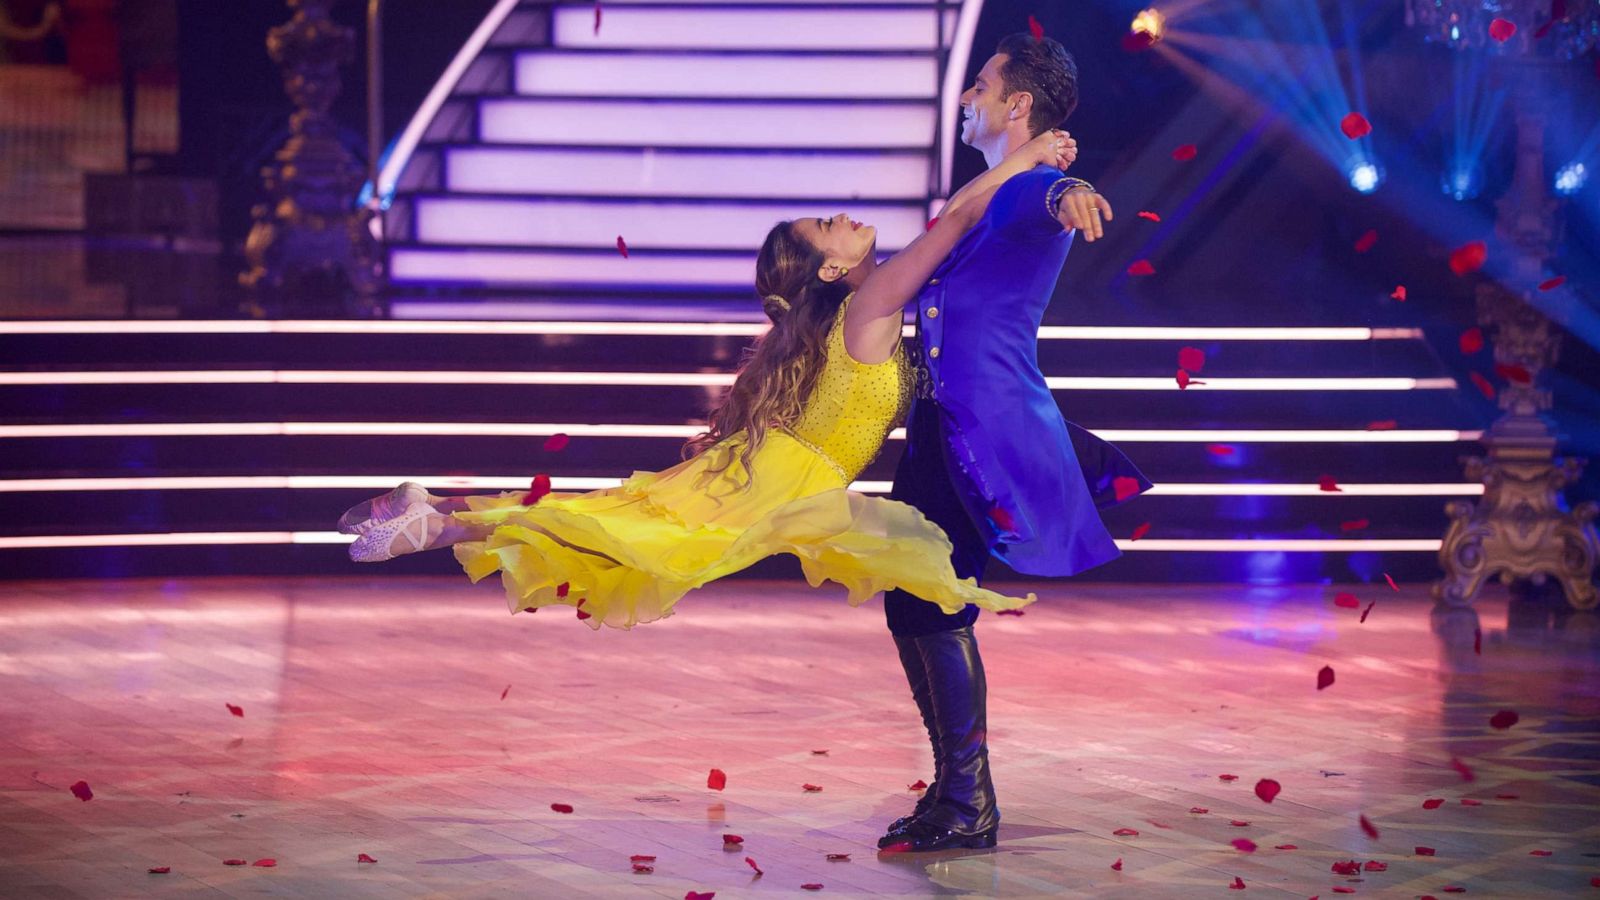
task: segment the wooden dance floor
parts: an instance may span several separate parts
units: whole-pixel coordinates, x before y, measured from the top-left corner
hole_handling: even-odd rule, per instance
[[[510,617],[496,589],[451,579],[303,578],[9,583],[0,617],[0,897],[680,897],[899,896],[1191,898],[1241,896],[1510,897],[1600,896],[1600,695],[1596,616],[1517,604],[1494,592],[1474,612],[1435,613],[1420,586],[1355,588],[1360,608],[1339,607],[1329,587],[1042,585],[1040,602],[1021,617],[983,617],[978,628],[989,675],[992,758],[1004,822],[996,851],[878,856],[880,828],[915,801],[907,784],[931,777],[928,750],[876,601],[861,610],[794,582],[733,581],[689,596],[673,618],[628,632],[594,632],[565,611]],[[1255,792],[1262,778],[1282,784],[1270,804]],[[712,768],[727,773],[723,791],[707,787]],[[1505,709],[1519,719],[1504,730],[1490,724]],[[1325,665],[1335,683],[1317,689]]]

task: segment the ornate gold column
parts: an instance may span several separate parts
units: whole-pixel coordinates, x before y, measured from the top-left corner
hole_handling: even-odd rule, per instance
[[[1477,320],[1492,341],[1495,363],[1511,373],[1509,386],[1497,395],[1501,414],[1482,438],[1489,455],[1465,459],[1466,476],[1484,483],[1482,502],[1451,501],[1445,508],[1451,521],[1439,554],[1445,577],[1433,585],[1434,598],[1452,605],[1469,605],[1487,578],[1497,575],[1507,584],[1523,578],[1537,586],[1554,577],[1573,608],[1590,609],[1598,602],[1593,575],[1600,553],[1600,542],[1593,523],[1600,507],[1590,501],[1569,512],[1560,492],[1580,476],[1585,460],[1554,457],[1557,438],[1546,412],[1552,407],[1550,391],[1537,387],[1540,373],[1558,360],[1560,335],[1549,320],[1528,302],[1559,235],[1558,202],[1546,193],[1543,152],[1546,111],[1539,86],[1551,72],[1552,64],[1538,60],[1506,61],[1515,80],[1517,146],[1512,188],[1497,203],[1496,233],[1512,253],[1510,271],[1476,289]],[[1505,284],[1525,285],[1520,295]]]

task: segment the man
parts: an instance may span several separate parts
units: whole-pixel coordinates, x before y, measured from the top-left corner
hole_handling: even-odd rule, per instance
[[[1097,510],[1151,486],[1121,452],[1063,420],[1036,361],[1037,332],[1076,230],[1093,242],[1113,215],[1109,203],[1088,184],[1042,165],[1007,181],[996,191],[986,213],[924,287],[918,299],[918,327],[926,382],[911,410],[906,450],[897,470],[892,497],[917,507],[951,537],[956,575],[981,579],[991,553],[1026,575],[1070,576],[1120,555]],[[901,590],[885,596],[886,618],[933,747],[936,777],[913,813],[890,826],[879,847],[913,851],[994,847],[999,819],[986,756],[986,683],[972,628],[979,610],[971,605],[955,616]],[[1058,41],[1021,34],[1005,38],[962,98],[962,141],[982,152],[990,168],[1028,140],[1065,120],[1077,103],[1076,64]]]

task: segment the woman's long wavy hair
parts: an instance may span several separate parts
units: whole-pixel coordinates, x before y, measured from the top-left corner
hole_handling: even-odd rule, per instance
[[[746,352],[734,383],[710,415],[707,430],[684,445],[684,458],[706,451],[732,435],[742,432],[747,436],[735,454],[733,446],[707,469],[710,474],[722,473],[737,463],[743,471],[746,491],[749,487],[750,462],[772,427],[790,426],[798,420],[805,402],[813,390],[825,360],[827,336],[850,289],[841,279],[829,284],[817,276],[825,261],[824,254],[796,232],[793,220],[777,224],[767,236],[758,255],[754,288],[773,327]],[[771,298],[780,296],[787,302],[788,310]]]

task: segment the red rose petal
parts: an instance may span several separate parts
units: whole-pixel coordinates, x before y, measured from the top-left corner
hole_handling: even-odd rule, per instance
[[[580,621],[592,618],[592,614],[582,610],[578,610],[576,613],[576,618]]]
[[[630,862],[654,862],[658,858],[654,855],[644,855],[643,854],[630,856]]]
[[[1513,710],[1501,710],[1492,716],[1489,721],[1491,727],[1502,730],[1508,729],[1517,723],[1521,717]]]
[[[1123,860],[1119,857],[1111,864],[1110,868],[1115,871],[1122,871],[1123,867]]]
[[[1223,444],[1214,444],[1207,444],[1207,451],[1214,456],[1228,456],[1232,455],[1236,452],[1236,448]]]
[[[1331,867],[1331,871],[1335,874],[1344,875],[1355,875],[1360,873],[1360,863],[1355,860],[1342,861],[1334,862]]]
[[[1487,399],[1493,400],[1496,394],[1496,390],[1492,383],[1479,373],[1474,371],[1469,373],[1470,380]]]
[[[600,1],[596,0],[594,13],[593,34],[598,35],[601,29],[602,17],[602,7]]]
[[[1462,780],[1469,783],[1475,781],[1475,775],[1472,769],[1466,764],[1457,758],[1453,756],[1450,761],[1450,765],[1461,776]]]
[[[758,866],[755,860],[751,857],[746,856],[744,860],[749,867],[755,871],[757,876],[760,876],[764,874],[763,870]]]
[[[369,863],[373,864],[378,863],[376,859],[366,853],[359,853],[357,859],[357,863]]]
[[[1566,276],[1556,276],[1540,283],[1537,289],[1540,291],[1549,291],[1561,286],[1567,280]]]
[[[1170,829],[1172,826],[1166,823],[1152,818],[1144,820],[1155,827],[1165,829]]]
[[[171,866],[159,866],[157,867],[150,867],[147,871],[151,874],[166,874],[171,872]]]
[[[1189,372],[1181,368],[1177,370],[1175,377],[1176,382],[1181,390],[1185,390],[1192,382]]]
[[[1370,524],[1370,520],[1363,517],[1362,519],[1348,520],[1341,522],[1340,529],[1345,532],[1366,529]]]
[[[1529,853],[1530,856],[1543,857],[1548,857],[1553,855],[1553,851],[1545,850],[1534,850]]]
[[[917,781],[907,786],[907,789],[911,791],[919,791],[927,789],[928,785],[924,780],[918,779]]]
[[[1460,801],[1461,805],[1465,806],[1474,807],[1483,806],[1482,801],[1471,798],[1461,798]]]
[[[1384,573],[1384,576],[1389,586],[1398,593],[1399,589],[1393,579],[1388,573]]]
[[[824,885],[820,883],[806,883],[801,885],[801,889],[812,891],[819,891],[823,889]]]
[[[1378,239],[1378,234],[1376,230],[1368,230],[1359,237],[1353,245],[1356,252],[1362,254],[1366,253],[1374,247]]]
[[[1481,628],[1475,628],[1474,633],[1474,651],[1475,655],[1481,655],[1482,641],[1482,635]]]
[[[1197,373],[1202,370],[1206,360],[1206,355],[1204,351],[1196,347],[1185,346],[1179,351],[1178,364],[1181,368]]]
[[[1375,605],[1375,601],[1371,601],[1362,612],[1358,620],[1358,623],[1364,623]]]
[[[1280,783],[1272,779],[1260,779],[1254,789],[1256,795],[1264,802],[1271,803],[1274,799],[1282,790]]]
[[[1119,828],[1112,832],[1114,836],[1136,836],[1140,834],[1138,830],[1127,828]]]
[[[723,833],[722,838],[725,845],[737,846],[742,845],[744,838],[740,835],[728,833]]]
[[[993,524],[1002,532],[1015,532],[1014,520],[1008,511],[997,505],[989,510],[988,517]]]
[[[825,856],[828,861],[849,861],[851,854],[847,853],[830,853]]]
[[[1590,881],[1591,886],[1595,887],[1600,888],[1600,876],[1592,877]]]
[[[1144,522],[1134,529],[1130,539],[1136,541],[1144,537],[1150,530],[1151,526],[1151,522]]]
[[[1398,424],[1396,419],[1387,419],[1385,420],[1375,420],[1367,423],[1366,430],[1371,431],[1384,431],[1395,430]]]
[[[558,452],[566,448],[570,441],[569,435],[562,433],[556,433],[547,438],[543,445],[544,451],[554,452]]]
[[[1373,872],[1380,872],[1387,871],[1388,867],[1387,863],[1375,860],[1369,860],[1363,865],[1363,870]]]
[[[244,712],[242,707],[229,703],[224,704],[231,714],[237,717],[244,717]]]
[[[1171,155],[1174,160],[1181,161],[1188,161],[1194,159],[1197,155],[1197,147],[1193,144],[1185,144],[1177,147],[1172,151]]]
[[[1114,479],[1113,485],[1116,498],[1118,502],[1124,501],[1140,493],[1140,485],[1138,480],[1129,476],[1119,476]]]
[[[727,776],[722,770],[713,768],[710,771],[707,782],[708,789],[720,791],[725,788],[727,780]]]
[[[825,749],[814,749],[810,751],[812,755],[828,755],[829,750]]]
[[[508,684],[500,696],[501,701],[505,700],[509,692],[511,685]]]
[[[1221,774],[1217,777],[1222,781],[1229,782],[1238,780],[1239,776],[1231,774]]]
[[[1332,889],[1334,893],[1347,894],[1352,894],[1356,893],[1356,889],[1344,886],[1334,886]]]
[[[1370,134],[1372,127],[1368,119],[1358,112],[1350,112],[1340,120],[1340,128],[1347,138],[1354,140]]]
[[[1406,302],[1408,298],[1407,286],[1403,285],[1397,285],[1391,293],[1390,298],[1400,302]]]
[[[1025,615],[1025,611],[1020,609],[1003,609],[995,612],[995,615],[1000,616],[1009,616],[1020,617]]]
[[[1230,843],[1238,850],[1245,853],[1254,853],[1257,849],[1257,845],[1252,840],[1240,838],[1242,839],[1235,839]]]
[[[1458,340],[1458,344],[1462,353],[1468,355],[1474,354],[1482,350],[1484,345],[1484,336],[1481,328],[1475,327],[1463,331]]]
[[[1490,37],[1497,42],[1503,43],[1511,38],[1518,31],[1515,23],[1503,18],[1495,18],[1488,24],[1488,32]]]
[[[618,235],[616,242],[616,248],[623,258],[628,258],[628,248],[622,236]]]
[[[1229,825],[1233,827],[1247,827],[1251,824],[1249,821],[1241,820],[1230,820]]]
[[[712,900],[715,896],[715,892],[698,892],[690,890],[686,894],[683,900]]]
[[[70,790],[72,794],[82,801],[87,802],[93,798],[93,793],[86,781],[80,780],[70,786]]]
[[[931,231],[939,220],[938,216],[932,218],[928,221],[926,226],[926,230]]]
[[[1414,854],[1418,856],[1435,856],[1436,852],[1435,848],[1423,846],[1416,846],[1414,849]]]
[[[1461,276],[1476,271],[1483,266],[1487,258],[1487,244],[1483,241],[1474,241],[1463,245],[1452,251],[1449,260],[1449,265],[1454,274]]]
[[[1503,793],[1495,795],[1497,799],[1513,800],[1520,799],[1520,795],[1516,794]]]
[[[1202,807],[1191,807],[1189,812],[1195,814],[1208,814],[1210,809]]]
[[[1233,881],[1229,886],[1229,889],[1236,890],[1242,890],[1246,889],[1246,885],[1240,877],[1236,876]]]
[[[248,864],[247,860],[235,858],[229,858],[222,861],[224,865],[233,866],[244,866]]]
[[[568,814],[572,813],[574,809],[571,805],[563,803],[553,803],[550,808],[554,811],[559,813]]]
[[[1299,850],[1298,846],[1293,844],[1281,844],[1279,845],[1275,845],[1274,849],[1281,850]]]
[[[1438,809],[1445,803],[1444,799],[1440,798],[1430,798],[1423,801],[1422,808],[1429,810]]]
[[[1335,595],[1334,604],[1341,608],[1356,609],[1360,607],[1359,599],[1355,595],[1345,592],[1341,592]]]
[[[1318,672],[1317,679],[1317,690],[1322,690],[1332,685],[1335,681],[1335,674],[1331,666],[1325,666]]]
[[[1155,271],[1152,264],[1146,259],[1141,259],[1135,261],[1128,266],[1127,271],[1128,275],[1137,277],[1154,275]]]
[[[1329,475],[1323,475],[1319,477],[1319,490],[1326,492],[1338,492],[1342,491],[1333,476]]]
[[[1378,828],[1363,814],[1359,816],[1359,824],[1365,834],[1370,838],[1375,840],[1379,838],[1380,833]]]
[[[632,863],[632,872],[640,874],[650,874],[655,871],[655,867],[647,863]]]
[[[523,505],[534,505],[551,492],[551,480],[547,474],[539,473],[531,480],[530,489],[523,497]]]
[[[1035,41],[1042,40],[1044,36],[1044,30],[1042,25],[1033,15],[1029,15],[1028,20],[1028,28],[1031,35]]]
[[[259,859],[252,863],[252,866],[257,867],[275,867],[277,864],[276,860],[272,858],[265,858],[263,859]]]
[[[1162,221],[1161,218],[1157,213],[1149,211],[1138,211],[1137,216],[1154,222],[1158,222]]]
[[[814,784],[806,783],[802,785],[804,792],[821,792],[824,787]]]
[[[1547,21],[1536,30],[1532,36],[1536,39],[1541,39],[1547,36],[1550,31],[1559,19],[1553,17]]]
[[[1452,885],[1441,888],[1441,892],[1446,893],[1466,893],[1466,888]]]

